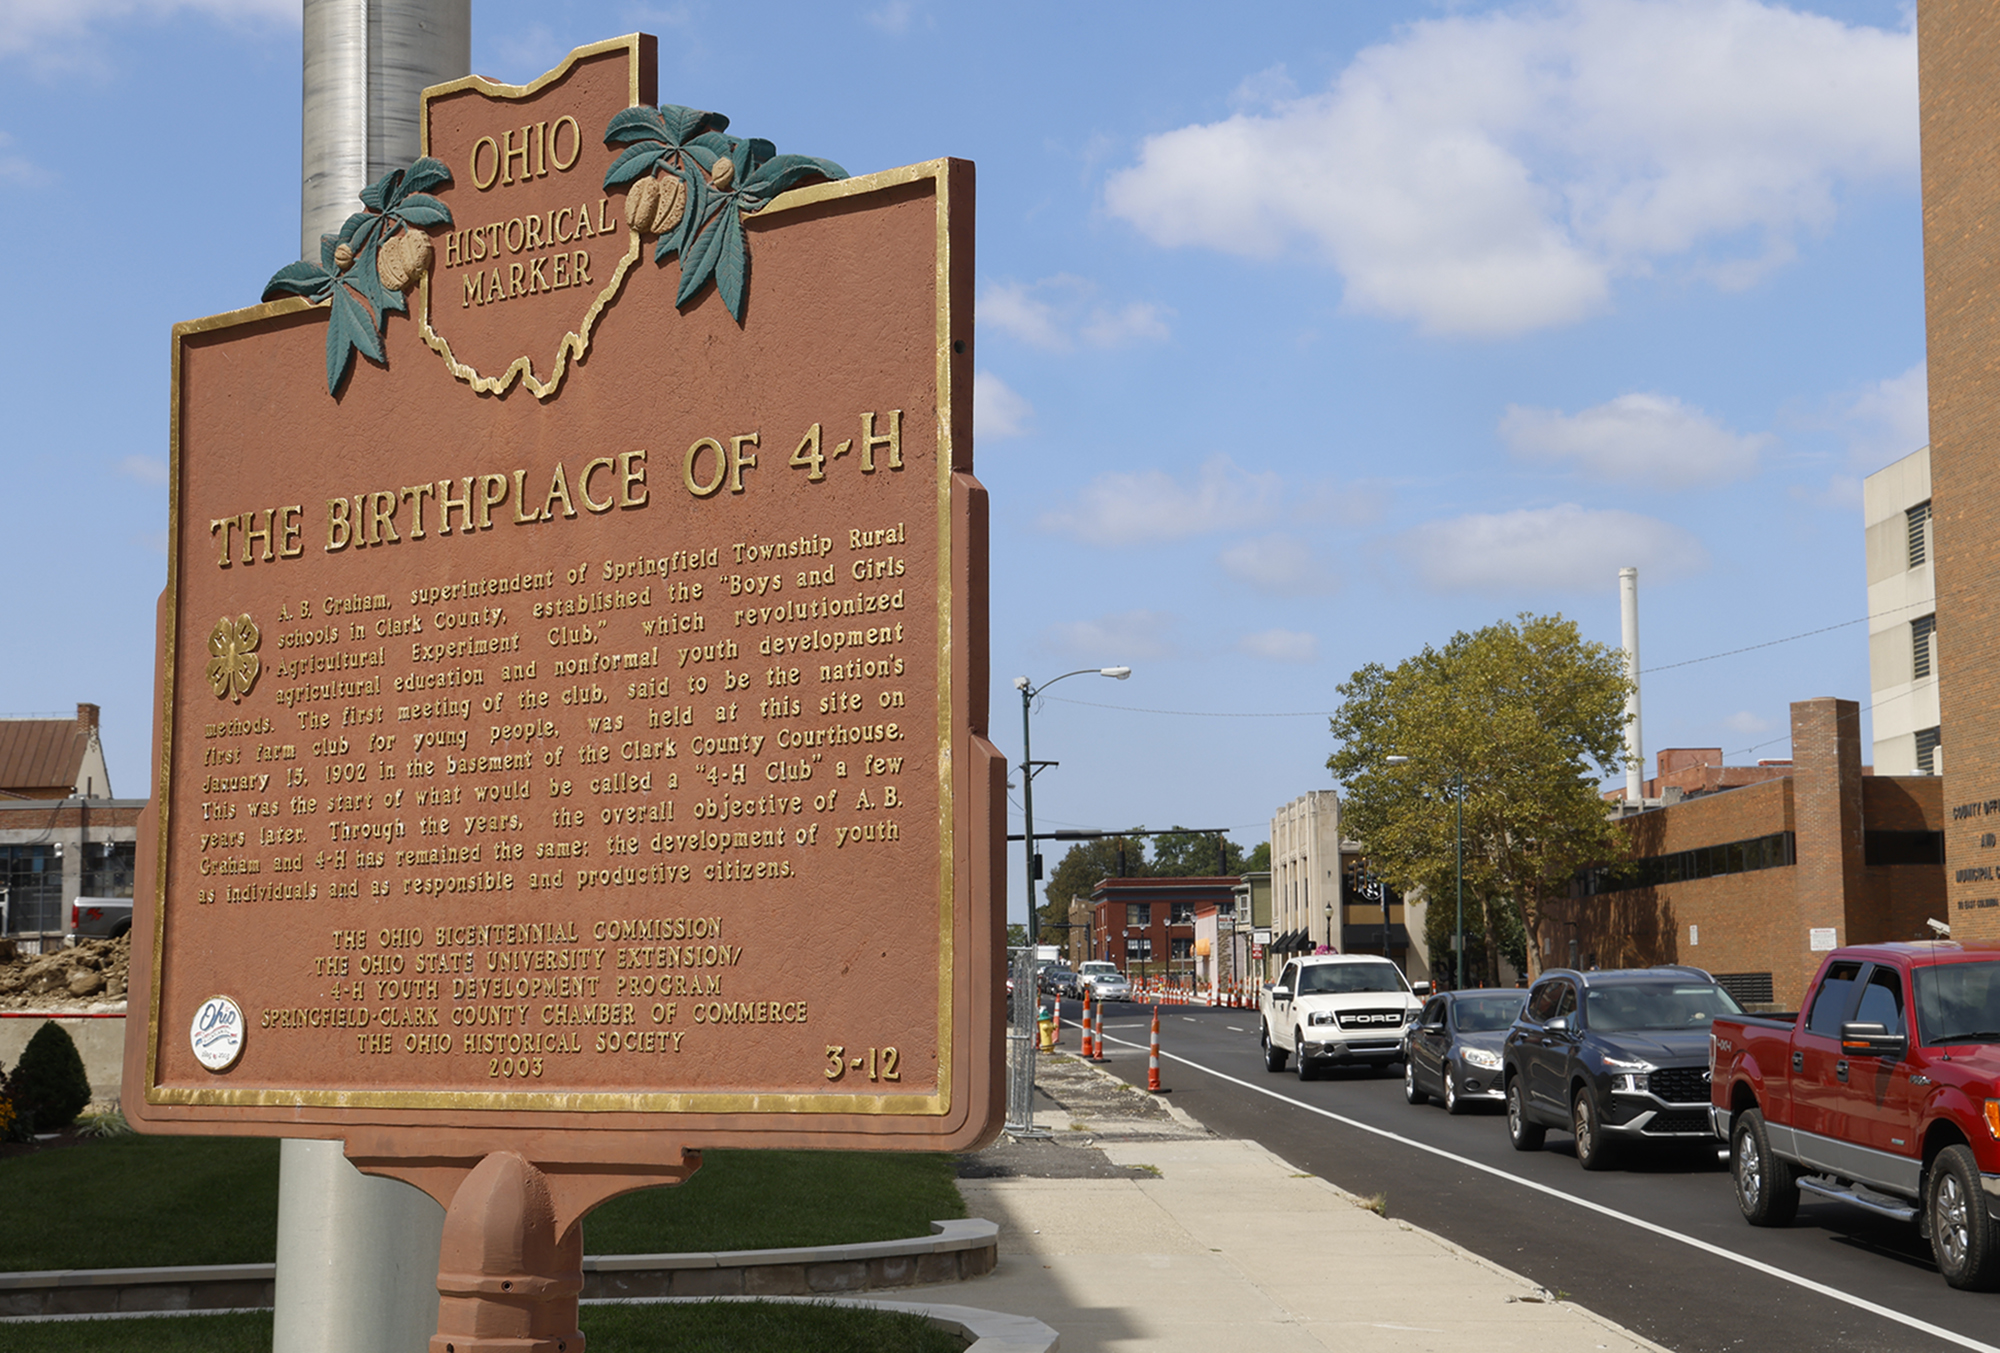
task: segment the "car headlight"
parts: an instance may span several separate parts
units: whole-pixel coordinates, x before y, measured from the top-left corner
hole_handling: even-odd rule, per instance
[[[1649,1073],[1656,1068],[1651,1063],[1641,1060],[1620,1059],[1606,1055],[1600,1059],[1604,1070],[1611,1074],[1613,1093],[1649,1094]]]
[[[1335,1012],[1327,1011],[1316,1011],[1309,1014],[1308,1023],[1313,1026],[1331,1026],[1337,1024],[1337,1018]]]
[[[1460,1054],[1462,1061],[1467,1065],[1487,1070],[1499,1070],[1502,1065],[1501,1057],[1495,1052],[1478,1048],[1463,1048]]]

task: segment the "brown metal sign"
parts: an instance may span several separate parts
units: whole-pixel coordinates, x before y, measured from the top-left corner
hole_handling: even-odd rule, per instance
[[[381,183],[323,258],[281,272],[269,303],[174,329],[171,566],[160,614],[156,791],[140,857],[127,1110],[151,1129],[342,1137],[358,1159],[472,1158],[506,1149],[539,1161],[661,1162],[700,1145],[966,1147],[997,1125],[1003,763],[986,740],[984,493],[970,475],[971,166],[947,160],[862,177],[728,133],[726,118],[654,103],[650,39],[588,47],[521,90],[467,80],[426,95],[426,159]]]

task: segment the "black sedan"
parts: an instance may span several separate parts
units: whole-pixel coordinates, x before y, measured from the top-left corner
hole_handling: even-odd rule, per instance
[[[1449,1113],[1460,1114],[1479,1102],[1498,1104],[1503,1100],[1501,1047],[1507,1031],[1522,1009],[1525,994],[1515,989],[1453,991],[1432,996],[1406,1035],[1404,1096],[1411,1105],[1420,1105],[1435,1096]]]
[[[1510,1139],[1516,1150],[1539,1150],[1548,1127],[1573,1132],[1577,1159],[1586,1171],[1609,1168],[1621,1143],[1677,1141],[1714,1145],[1708,1112],[1710,1024],[1717,1015],[1742,1013],[1741,1008],[1706,972],[1685,966],[1599,971],[1551,970],[1538,979],[1502,1047],[1503,1074]]]

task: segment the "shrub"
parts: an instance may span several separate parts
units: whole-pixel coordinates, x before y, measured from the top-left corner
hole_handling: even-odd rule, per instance
[[[27,1130],[34,1132],[55,1132],[69,1126],[91,1099],[91,1090],[81,1057],[68,1033],[53,1021],[45,1021],[30,1039],[9,1079],[9,1091],[17,1114],[27,1119]]]

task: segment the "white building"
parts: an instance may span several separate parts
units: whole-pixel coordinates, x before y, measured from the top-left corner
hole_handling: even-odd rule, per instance
[[[1278,809],[1271,822],[1271,928],[1276,944],[1294,936],[1289,949],[1310,953],[1317,945],[1339,948],[1341,857],[1340,809],[1338,795],[1334,790],[1310,791]]]
[[[1926,446],[1864,479],[1863,492],[1874,770],[1877,775],[1937,774],[1942,771],[1932,550],[1930,452]]]

